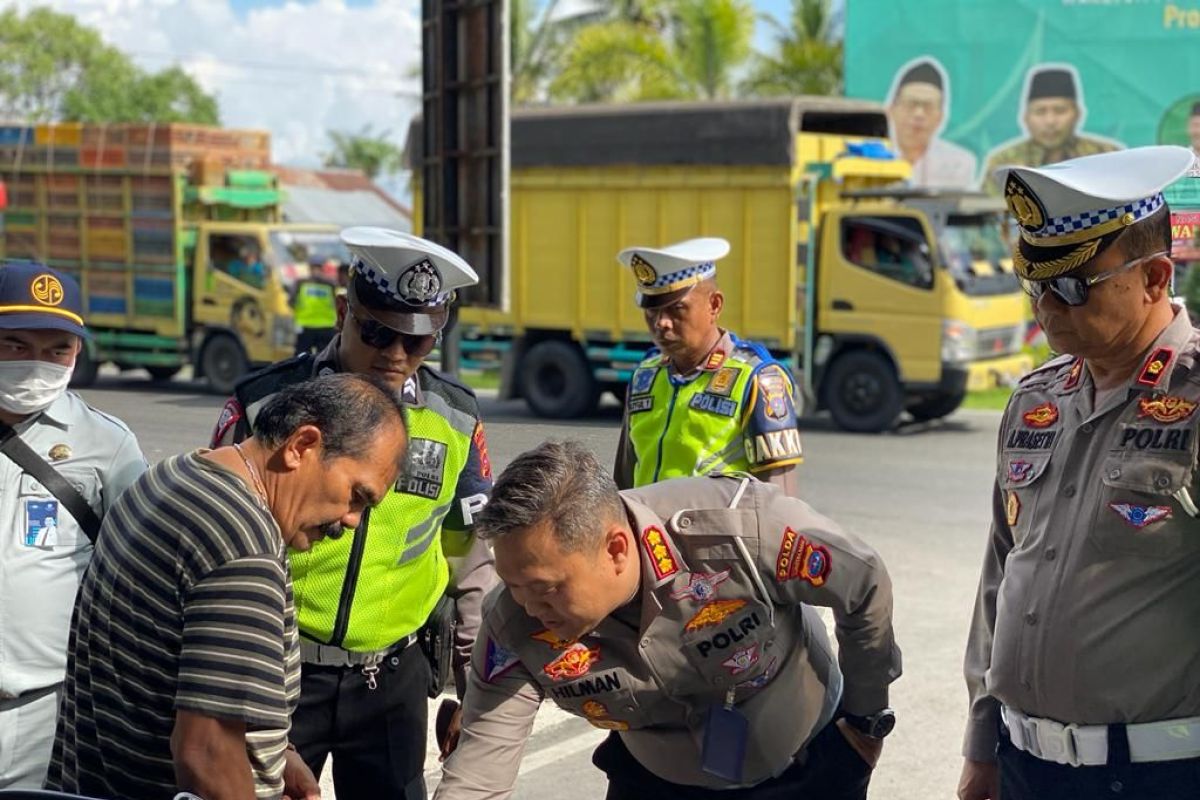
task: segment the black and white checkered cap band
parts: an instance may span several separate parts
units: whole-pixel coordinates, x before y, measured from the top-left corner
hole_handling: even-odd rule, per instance
[[[697,277],[704,279],[716,274],[715,262],[708,262],[691,266],[681,270],[663,275],[652,284],[645,288],[653,289],[667,287],[690,278]]]
[[[1037,232],[1026,232],[1027,239],[1034,240],[1051,239],[1065,235],[1086,230],[1118,219],[1127,214],[1132,214],[1134,222],[1149,216],[1162,207],[1165,202],[1164,195],[1160,193],[1150,197],[1141,199],[1118,207],[1051,218],[1043,228]]]
[[[387,274],[377,269],[371,264],[356,256],[353,265],[354,272],[361,275],[374,287],[387,296],[399,302],[412,306],[437,307],[447,304],[451,297],[452,292],[442,292],[427,302],[417,303],[401,295]]]

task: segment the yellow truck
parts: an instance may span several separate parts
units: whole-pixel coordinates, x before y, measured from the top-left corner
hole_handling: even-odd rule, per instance
[[[886,149],[887,120],[879,104],[835,98],[793,98],[781,100],[723,103],[673,103],[518,110],[512,115],[509,266],[501,307],[464,307],[459,316],[464,367],[501,364],[501,395],[524,398],[535,414],[571,418],[591,411],[605,390],[619,395],[650,343],[631,276],[614,261],[618,250],[636,244],[656,246],[695,236],[719,236],[731,241],[731,254],[719,265],[719,282],[727,298],[721,324],[766,346],[793,367],[805,392],[809,411],[827,407],[840,427],[854,431],[883,431],[894,426],[905,410],[921,421],[944,416],[959,406],[967,390],[1013,380],[1033,365],[1021,351],[1029,308],[1013,275],[1004,240],[1003,207],[982,196],[912,190],[903,183],[912,169]],[[420,147],[420,129],[415,128],[409,148]]]
[[[39,260],[73,275],[81,284],[92,341],[77,363],[73,385],[91,384],[101,363],[112,362],[124,370],[143,366],[155,380],[168,380],[189,363],[215,392],[227,393],[250,368],[292,355],[295,332],[283,276],[286,267],[298,263],[307,268],[307,252],[337,241],[336,228],[281,224],[281,193],[269,166],[269,140],[264,133],[182,125],[86,126],[66,124],[0,128],[0,171],[5,177],[9,200],[0,234],[0,259]]]

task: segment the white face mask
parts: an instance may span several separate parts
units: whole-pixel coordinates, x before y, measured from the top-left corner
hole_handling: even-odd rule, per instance
[[[36,361],[0,361],[0,409],[12,414],[27,415],[37,413],[49,407],[67,389],[74,366],[65,366],[49,362]]]

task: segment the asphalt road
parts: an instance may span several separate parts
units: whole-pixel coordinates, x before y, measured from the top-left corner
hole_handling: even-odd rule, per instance
[[[836,432],[827,420],[813,419],[803,425],[806,456],[802,477],[807,502],[869,541],[883,556],[894,580],[896,633],[904,656],[904,675],[893,688],[892,701],[900,720],[873,779],[871,797],[877,800],[924,800],[953,797],[960,763],[959,746],[967,701],[961,674],[962,655],[987,528],[998,414],[991,412],[961,412],[939,423],[903,428],[898,432],[874,437]],[[206,443],[223,401],[184,380],[157,386],[141,378],[108,376],[83,393],[94,406],[123,418],[137,434],[151,462]],[[553,709],[544,709],[527,749],[516,796],[536,800],[563,797],[604,797],[604,779],[590,763],[591,748],[605,734]],[[516,454],[548,438],[575,438],[592,447],[605,462],[613,458],[619,423],[618,408],[609,405],[598,418],[557,425],[529,417],[522,404],[481,399],[493,465],[498,471]],[[437,775],[436,758],[429,759],[431,786]]]

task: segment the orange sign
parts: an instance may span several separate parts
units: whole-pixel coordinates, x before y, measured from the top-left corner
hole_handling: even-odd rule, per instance
[[[601,654],[599,648],[591,649],[580,643],[575,643],[554,660],[543,667],[543,672],[553,680],[569,680],[583,676],[589,671],[592,665],[600,660]]]
[[[1180,421],[1191,416],[1198,404],[1177,396],[1158,396],[1160,397],[1148,398],[1144,397],[1139,399],[1139,417],[1144,418],[1149,417],[1160,423],[1168,424]]]
[[[731,599],[729,600],[716,600],[706,603],[685,625],[685,632],[693,632],[708,627],[716,625],[745,606],[747,601],[739,599]]]
[[[1054,424],[1059,419],[1059,413],[1057,408],[1054,404],[1047,402],[1032,409],[1023,414],[1023,420],[1028,427],[1037,428],[1045,428]]]

